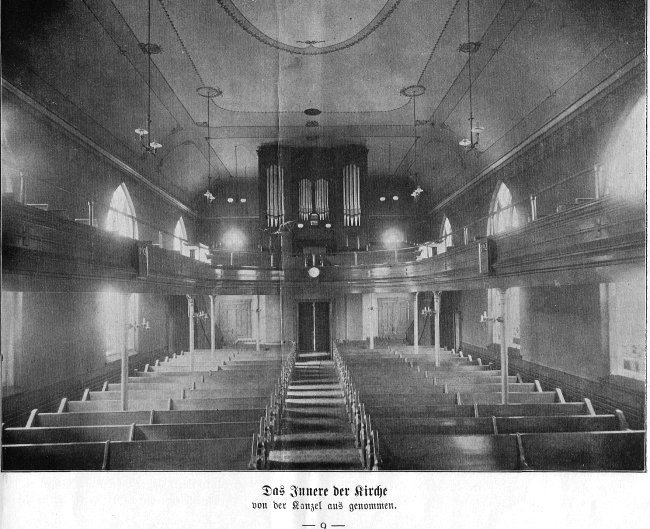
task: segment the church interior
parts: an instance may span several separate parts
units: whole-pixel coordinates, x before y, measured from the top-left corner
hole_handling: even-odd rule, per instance
[[[2,470],[283,470],[644,471],[646,467],[646,5],[639,0],[26,0],[2,2]]]

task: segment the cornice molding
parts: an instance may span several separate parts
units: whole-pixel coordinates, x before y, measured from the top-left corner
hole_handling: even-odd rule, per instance
[[[1,85],[3,90],[7,90],[29,106],[61,127],[82,143],[94,151],[102,156],[119,169],[124,172],[175,207],[194,218],[198,218],[198,213],[163,189],[153,183],[132,167],[102,147],[60,116],[8,81],[3,76]]]

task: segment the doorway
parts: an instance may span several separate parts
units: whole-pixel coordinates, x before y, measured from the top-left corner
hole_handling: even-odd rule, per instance
[[[303,352],[325,352],[330,353],[330,302],[309,301],[307,302],[299,302],[298,307],[298,351]]]

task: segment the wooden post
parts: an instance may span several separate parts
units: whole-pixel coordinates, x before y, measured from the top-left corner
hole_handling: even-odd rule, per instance
[[[414,336],[414,353],[419,353],[419,323],[418,300],[418,293],[416,290],[414,298],[414,306],[413,310],[414,318],[414,324],[413,328]]]
[[[209,294],[210,304],[210,329],[211,331],[210,335],[211,347],[211,359],[214,360],[215,350],[215,333],[214,310],[214,296]]]
[[[435,362],[436,367],[440,367],[440,303],[441,295],[440,291],[434,291],[434,295],[433,299],[434,303],[434,333],[435,331],[434,340]]]
[[[501,355],[501,384],[502,404],[509,404],[508,373],[508,357],[506,333],[506,313],[507,315],[506,299],[507,289],[502,288],[498,289],[500,305],[500,317],[496,320],[501,323]]]
[[[194,300],[191,296],[187,295],[188,307],[189,338],[189,360],[190,372],[194,371]]]
[[[369,307],[370,315],[370,341],[369,345],[371,350],[375,349],[374,348],[374,296],[371,292],[370,296],[371,306]]]
[[[282,286],[281,284],[279,289],[280,305],[280,338],[281,352],[282,350],[282,346],[284,342],[284,325],[283,296],[283,291]]]
[[[257,322],[256,343],[256,352],[260,352],[260,331],[261,333],[260,324],[260,296],[258,293],[257,295],[256,311],[257,317]]]
[[[124,347],[122,348],[121,363],[121,380],[120,393],[121,407],[122,411],[128,411],[128,405],[128,339],[131,326],[129,310],[129,295],[126,293],[124,301]]]

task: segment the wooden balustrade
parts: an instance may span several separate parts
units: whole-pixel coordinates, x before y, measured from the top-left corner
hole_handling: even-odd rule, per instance
[[[164,284],[169,288],[221,288],[224,293],[245,293],[246,288],[275,292],[280,283],[300,285],[311,280],[304,270],[315,263],[326,271],[318,281],[334,289],[368,291],[378,287],[398,291],[413,288],[443,290],[511,286],[534,286],[552,282],[560,274],[580,273],[582,281],[600,281],[599,267],[643,263],[645,248],[645,221],[643,208],[608,197],[547,216],[501,235],[450,248],[444,253],[417,261],[414,248],[316,255],[282,255],[274,253],[212,251],[212,264],[203,263],[145,242],[119,237],[98,229],[57,217],[53,213],[3,200],[3,271],[10,282],[13,274],[20,275],[28,282],[40,273],[75,281],[81,276],[98,280],[116,278],[131,279],[141,284],[132,291],[146,290],[146,285]]]

